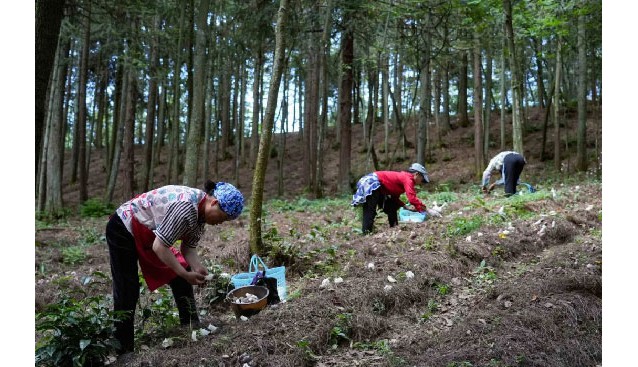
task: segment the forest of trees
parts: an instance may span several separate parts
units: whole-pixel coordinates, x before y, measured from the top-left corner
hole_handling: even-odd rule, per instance
[[[544,112],[542,158],[550,160],[560,169],[564,146],[560,112],[568,108],[578,113],[576,170],[586,170],[592,154],[586,144],[587,110],[601,106],[602,76],[602,2],[598,0],[304,0],[289,1],[247,0],[36,0],[36,122],[36,211],[54,216],[63,210],[62,187],[65,152],[71,152],[71,182],[78,182],[80,201],[87,201],[88,163],[92,152],[103,149],[108,180],[101,198],[106,202],[118,202],[157,185],[179,182],[196,186],[217,171],[219,161],[234,159],[234,178],[245,167],[254,172],[252,210],[258,211],[272,134],[296,131],[303,140],[303,183],[314,197],[322,197],[322,153],[326,148],[326,128],[335,127],[339,152],[339,189],[348,192],[351,178],[352,124],[362,124],[366,149],[375,169],[382,168],[377,152],[390,153],[390,137],[409,142],[404,133],[407,123],[416,123],[416,161],[425,164],[431,151],[445,144],[443,133],[458,126],[474,126],[475,171],[478,176],[487,162],[490,139],[500,148],[523,152],[528,108],[541,107]],[[164,183],[153,177],[160,153],[169,156]],[[384,130],[384,147],[375,147],[371,137],[376,128]],[[134,146],[143,147],[143,165],[134,165]],[[489,136],[491,120],[500,121],[499,136]],[[113,197],[116,183],[124,186],[124,197]],[[511,137],[505,137],[505,124],[511,124]]]

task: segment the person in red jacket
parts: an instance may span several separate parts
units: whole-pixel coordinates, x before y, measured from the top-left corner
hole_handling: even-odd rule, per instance
[[[396,226],[398,222],[398,210],[402,207],[410,211],[426,212],[431,216],[440,217],[441,215],[438,211],[427,208],[416,196],[415,185],[429,183],[429,176],[424,166],[418,163],[413,163],[407,171],[376,171],[362,177],[357,184],[357,190],[353,196],[352,206],[363,206],[362,230],[364,234],[372,232],[376,215],[377,207],[382,209],[387,215],[390,227]],[[405,192],[410,204],[405,204],[399,197]]]

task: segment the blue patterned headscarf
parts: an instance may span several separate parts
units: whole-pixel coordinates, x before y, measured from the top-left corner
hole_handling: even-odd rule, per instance
[[[212,193],[213,196],[218,199],[221,209],[227,214],[230,219],[235,219],[242,213],[244,202],[243,196],[239,190],[229,183],[223,182],[218,182],[215,187]]]

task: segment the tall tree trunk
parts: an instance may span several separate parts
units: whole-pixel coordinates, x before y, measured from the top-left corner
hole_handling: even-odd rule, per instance
[[[104,132],[105,117],[107,114],[107,95],[106,90],[108,83],[108,67],[104,63],[100,57],[99,65],[97,93],[96,97],[98,105],[98,113],[96,123],[95,137],[94,144],[95,148],[100,149],[104,147]]]
[[[578,171],[586,171],[588,167],[587,156],[586,132],[587,128],[587,73],[586,32],[585,16],[581,13],[578,17],[578,36],[577,40],[578,56],[578,96],[577,94],[578,122],[577,149],[576,167]]]
[[[469,126],[469,121],[467,101],[468,73],[468,56],[466,50],[461,50],[461,64],[459,68],[459,72],[458,101],[457,116],[458,126],[465,127]]]
[[[352,67],[354,56],[354,30],[353,17],[350,11],[344,12],[344,26],[346,27],[342,34],[341,53],[341,82],[339,92],[339,99],[340,109],[339,120],[341,133],[339,163],[338,180],[338,190],[342,193],[350,193],[351,139],[351,121],[352,99],[353,73]]]
[[[520,76],[519,67],[515,45],[515,42],[512,23],[512,13],[511,0],[503,0],[504,13],[505,19],[505,26],[509,52],[510,67],[512,75],[513,109],[512,117],[513,149],[519,153],[524,154],[523,143],[523,135],[522,120],[523,116],[522,105],[522,81]]]
[[[446,60],[445,65],[443,70],[442,93],[442,133],[448,132],[451,128],[450,117],[450,83],[449,78],[450,62]]]
[[[538,37],[534,37],[532,41],[534,46],[537,74],[537,86],[540,105],[541,108],[546,108],[547,102],[547,97],[544,84],[543,69],[543,57],[541,39]]]
[[[137,93],[137,88],[136,73],[132,66],[128,66],[128,71],[127,75],[128,81],[128,87],[126,97],[126,107],[123,124],[124,126],[122,151],[124,158],[124,163],[121,174],[123,179],[123,192],[120,201],[125,201],[135,196],[136,187],[135,186],[135,173],[134,142],[135,114],[136,109]]]
[[[384,141],[383,150],[385,154],[385,161],[388,166],[390,164],[389,157],[389,140],[390,130],[389,107],[388,99],[389,97],[389,56],[380,52],[378,57],[380,66],[382,79],[381,86],[381,113],[384,129]]]
[[[157,107],[158,81],[159,75],[157,71],[159,64],[158,41],[158,37],[156,32],[159,32],[160,26],[160,16],[155,14],[154,18],[152,32],[155,32],[151,40],[149,66],[149,88],[147,105],[146,128],[144,154],[144,166],[141,179],[142,191],[145,192],[149,190],[152,184],[150,172],[154,169],[152,159],[152,153],[154,144],[155,126],[155,120]]]
[[[322,111],[318,134],[316,156],[317,158],[316,177],[313,191],[317,199],[323,197],[323,151],[323,145],[326,132],[328,113],[328,103],[329,83],[328,76],[329,60],[331,44],[330,40],[332,19],[332,0],[328,0],[325,12],[322,36],[321,41],[322,49],[321,68],[320,68],[322,91]],[[287,107],[283,115],[287,116]],[[286,89],[288,83],[284,83]],[[287,106],[287,100],[284,104]]]
[[[306,68],[306,91],[304,101],[304,112],[305,116],[304,135],[305,136],[303,173],[306,187],[311,191],[314,186],[316,171],[316,165],[317,159],[316,155],[317,135],[319,115],[319,94],[320,72],[320,56],[321,52],[320,41],[320,35],[314,34],[308,38],[307,47],[307,56],[308,62]]]
[[[45,167],[39,167],[39,161],[42,154],[43,146],[42,148],[45,125],[45,113],[47,101],[47,91],[53,68],[60,30],[61,24],[64,14],[64,10],[65,0],[37,0],[35,6],[35,64],[37,67],[35,69],[35,156],[36,180],[39,170]]]
[[[484,159],[489,156],[490,131],[491,127],[491,119],[492,87],[492,83],[493,61],[491,51],[491,45],[488,44],[488,47],[486,49],[486,58],[485,81],[485,92],[484,113],[483,112],[484,120],[484,145],[483,149]]]
[[[195,50],[193,78],[194,79],[193,94],[192,118],[186,146],[185,165],[183,184],[187,186],[196,186],[197,178],[197,171],[199,164],[200,147],[202,139],[201,135],[204,119],[205,97],[206,63],[206,36],[207,22],[209,7],[209,0],[200,0],[198,8],[196,24],[197,28]]]
[[[275,112],[277,105],[278,96],[284,64],[284,54],[285,48],[283,30],[285,26],[287,6],[287,0],[281,0],[277,16],[277,20],[275,32],[275,37],[276,41],[275,46],[273,66],[273,73],[271,78],[266,109],[257,159],[253,179],[251,204],[250,215],[250,247],[251,253],[262,254],[264,249],[261,234],[261,224],[264,184],[270,149],[270,143],[274,122]]]
[[[430,53],[431,44],[429,41],[429,36],[424,46],[424,54],[421,63],[421,68],[419,72],[420,76],[421,89],[420,90],[420,99],[419,116],[417,134],[417,143],[416,162],[425,165],[429,139],[428,135],[429,115],[431,107],[430,69],[431,58]]]
[[[482,106],[483,102],[482,94],[483,92],[481,71],[482,59],[480,38],[478,30],[474,30],[473,49],[473,98],[474,120],[474,134],[475,176],[479,178],[485,165],[484,145],[483,141],[484,137],[484,130],[482,118]]]
[[[176,182],[178,177],[179,170],[178,167],[180,160],[180,146],[179,142],[180,128],[180,113],[181,109],[180,104],[180,90],[181,78],[180,78],[182,62],[182,37],[185,15],[185,11],[183,7],[180,8],[180,17],[174,64],[173,77],[173,106],[171,128],[169,135],[169,161],[167,167],[167,184]]]
[[[51,117],[51,122],[48,139],[48,148],[46,152],[46,189],[44,211],[54,217],[62,213],[63,207],[62,182],[62,171],[60,167],[63,161],[64,144],[63,143],[63,127],[64,94],[67,70],[66,60],[69,50],[69,43],[65,42],[66,46],[59,50],[56,59],[56,67],[54,83],[51,90],[52,98],[51,97],[52,104],[49,110]]]
[[[441,103],[441,68],[433,69],[433,85],[434,119],[437,133],[436,140],[436,147],[441,148],[442,146],[442,125],[440,113]]]
[[[78,162],[79,172],[79,197],[81,203],[88,199],[87,185],[88,179],[87,175],[86,154],[86,127],[87,119],[86,94],[88,75],[88,63],[90,43],[91,21],[91,3],[87,1],[87,12],[85,15],[84,32],[81,51],[79,77],[78,106],[78,139],[76,142],[78,145],[78,152],[79,158]]]
[[[506,60],[507,42],[504,36],[503,39],[502,51],[500,57],[501,72],[500,73],[500,138],[500,150],[505,150],[505,117],[507,108],[506,107]]]
[[[119,174],[119,168],[123,142],[124,130],[124,121],[118,121],[114,119],[113,144],[114,151],[105,192],[104,202],[109,203],[113,202],[113,198],[114,194],[117,177]],[[122,67],[122,81],[120,103],[118,116],[125,116],[125,112],[127,103],[127,98],[129,86],[128,67]]]
[[[556,49],[556,64],[555,75],[554,98],[554,166],[557,172],[560,172],[561,168],[560,137],[560,122],[559,118],[560,114],[560,96],[561,74],[562,62],[561,58],[562,52],[562,40],[559,35],[557,42]]]
[[[262,71],[264,60],[262,45],[260,44],[256,51],[254,76],[253,89],[253,107],[252,112],[251,135],[250,158],[249,163],[252,168],[256,162],[260,139],[259,134],[259,122],[261,101],[260,86],[262,82]]]

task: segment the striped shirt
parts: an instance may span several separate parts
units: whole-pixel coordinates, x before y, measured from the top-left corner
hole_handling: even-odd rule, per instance
[[[184,186],[168,185],[143,193],[121,205],[116,212],[132,235],[132,220],[133,216],[143,225],[149,229],[167,246],[172,246],[177,240],[181,239],[183,244],[192,248],[196,247],[203,233],[205,223],[198,220],[198,205],[206,195],[204,191]]]

